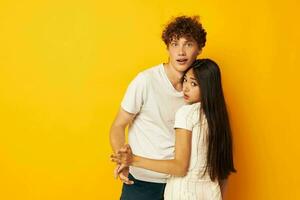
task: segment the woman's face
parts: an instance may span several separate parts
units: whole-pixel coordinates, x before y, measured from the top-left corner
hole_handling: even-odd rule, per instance
[[[200,97],[201,93],[200,88],[197,82],[193,72],[193,71],[192,67],[184,76],[183,83],[183,88],[184,98],[185,102],[190,104],[198,102],[200,102]]]

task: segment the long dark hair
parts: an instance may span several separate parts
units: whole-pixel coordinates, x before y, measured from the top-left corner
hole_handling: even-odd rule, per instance
[[[222,180],[227,178],[231,172],[236,172],[233,161],[232,142],[232,136],[228,114],[224,97],[221,81],[221,75],[220,70],[217,64],[213,61],[209,59],[197,59],[191,66],[193,69],[194,75],[199,85],[201,93],[201,108],[205,115],[207,120],[208,126],[208,137],[207,162],[206,167],[204,171],[209,173],[210,179],[214,181],[215,179]]]

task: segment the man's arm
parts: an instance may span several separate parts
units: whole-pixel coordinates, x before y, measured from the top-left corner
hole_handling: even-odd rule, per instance
[[[129,123],[133,120],[135,115],[127,112],[121,108],[120,108],[112,124],[110,131],[110,141],[112,148],[115,154],[121,147],[123,147],[125,143],[125,130]]]
[[[125,144],[125,130],[129,123],[133,120],[135,115],[127,112],[120,108],[119,112],[117,114],[113,123],[112,124],[110,131],[110,141],[112,148],[115,153]],[[128,167],[123,169],[124,170],[119,170],[120,165],[117,165],[114,171],[114,175],[116,179],[119,175],[120,180],[126,184],[133,184],[133,182],[129,180],[128,176],[129,172],[129,168]]]

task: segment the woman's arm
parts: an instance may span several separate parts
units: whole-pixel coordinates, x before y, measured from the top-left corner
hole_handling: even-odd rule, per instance
[[[219,180],[220,190],[221,188],[222,199],[225,199],[225,197],[227,186],[228,180],[226,179],[222,180]]]
[[[161,160],[151,159],[143,157],[132,155],[130,151],[118,152],[121,153],[117,156],[120,156],[118,161],[116,161],[126,165],[130,165],[143,168],[154,171],[173,175],[178,176],[185,176],[188,170],[190,160],[191,148],[191,141],[192,135],[191,131],[183,129],[176,129],[175,146],[175,158],[170,160]]]

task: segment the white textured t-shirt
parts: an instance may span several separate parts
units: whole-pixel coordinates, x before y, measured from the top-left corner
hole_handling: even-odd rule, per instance
[[[128,87],[125,95],[120,106],[126,111],[136,115],[136,116],[133,122],[129,127],[129,143],[134,154],[136,155],[153,159],[162,159],[160,160],[171,159],[174,157],[174,151],[175,137],[174,124],[175,114],[178,108],[184,105],[183,93],[176,90],[175,89],[169,80],[164,69],[163,64],[159,65],[146,70],[138,74]],[[131,166],[130,168],[130,172],[136,179],[150,182],[165,183],[169,175]]]

